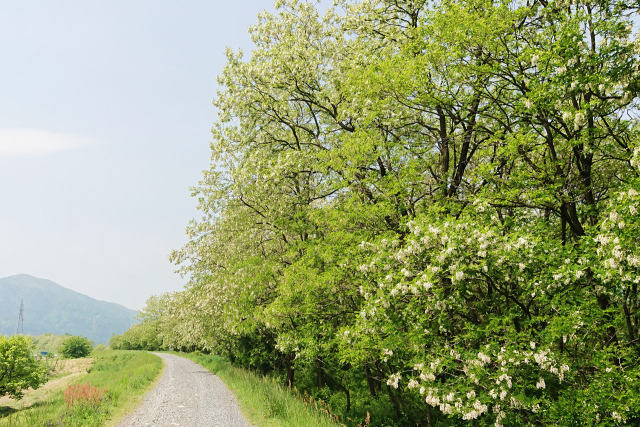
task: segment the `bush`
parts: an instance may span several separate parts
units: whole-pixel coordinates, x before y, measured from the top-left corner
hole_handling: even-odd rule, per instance
[[[0,397],[8,395],[16,399],[22,398],[22,390],[29,388],[36,388],[43,384],[47,380],[46,368],[44,364],[34,357],[32,345],[30,339],[21,335],[17,336],[7,337],[0,335]]]
[[[79,358],[88,356],[92,352],[93,344],[88,338],[79,336],[71,336],[64,341],[62,345],[61,351],[62,355],[66,358]]]

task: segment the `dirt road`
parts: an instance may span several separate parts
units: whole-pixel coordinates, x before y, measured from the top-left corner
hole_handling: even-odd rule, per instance
[[[173,355],[157,353],[165,362],[165,370],[156,387],[145,396],[142,405],[132,414],[127,417],[120,423],[120,427],[139,426],[167,427],[172,426],[197,427],[212,427],[216,426],[235,427],[248,427],[249,425],[241,413],[236,399],[220,379],[201,366],[186,359]]]

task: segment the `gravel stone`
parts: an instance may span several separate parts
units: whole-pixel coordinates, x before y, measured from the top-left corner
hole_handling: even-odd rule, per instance
[[[246,427],[250,426],[241,413],[236,398],[219,378],[201,366],[191,361],[178,356],[160,353],[154,353],[163,359],[165,366],[164,373],[154,389],[145,395],[142,405],[132,414],[126,417],[118,426],[122,427],[139,426],[164,427],[176,426],[191,427]]]

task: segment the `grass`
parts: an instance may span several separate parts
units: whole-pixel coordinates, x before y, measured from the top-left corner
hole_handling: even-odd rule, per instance
[[[64,341],[69,336],[62,335],[46,334],[41,335],[31,336],[34,347],[38,352],[45,351],[51,354],[55,354],[58,353]]]
[[[6,404],[0,404],[0,426],[36,426],[40,425],[89,427],[115,424],[139,403],[144,393],[152,386],[162,370],[162,360],[156,356],[146,352],[104,350],[95,352],[92,356],[94,361],[87,373],[73,378],[72,384],[89,384],[105,391],[98,404],[75,404],[68,407],[65,401],[63,390],[59,388],[43,396]]]
[[[218,356],[206,355],[199,353],[172,353],[193,360],[219,377],[237,397],[241,410],[249,422],[260,427],[301,426],[332,426],[336,425],[327,414],[329,410],[325,407],[296,394],[289,389],[284,387],[271,377],[259,375],[250,371],[232,366],[226,359]]]

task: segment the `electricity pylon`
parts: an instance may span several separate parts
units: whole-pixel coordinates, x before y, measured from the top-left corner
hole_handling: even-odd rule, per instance
[[[20,306],[18,319],[17,334],[24,334],[24,308],[23,299],[21,299],[21,303]]]

